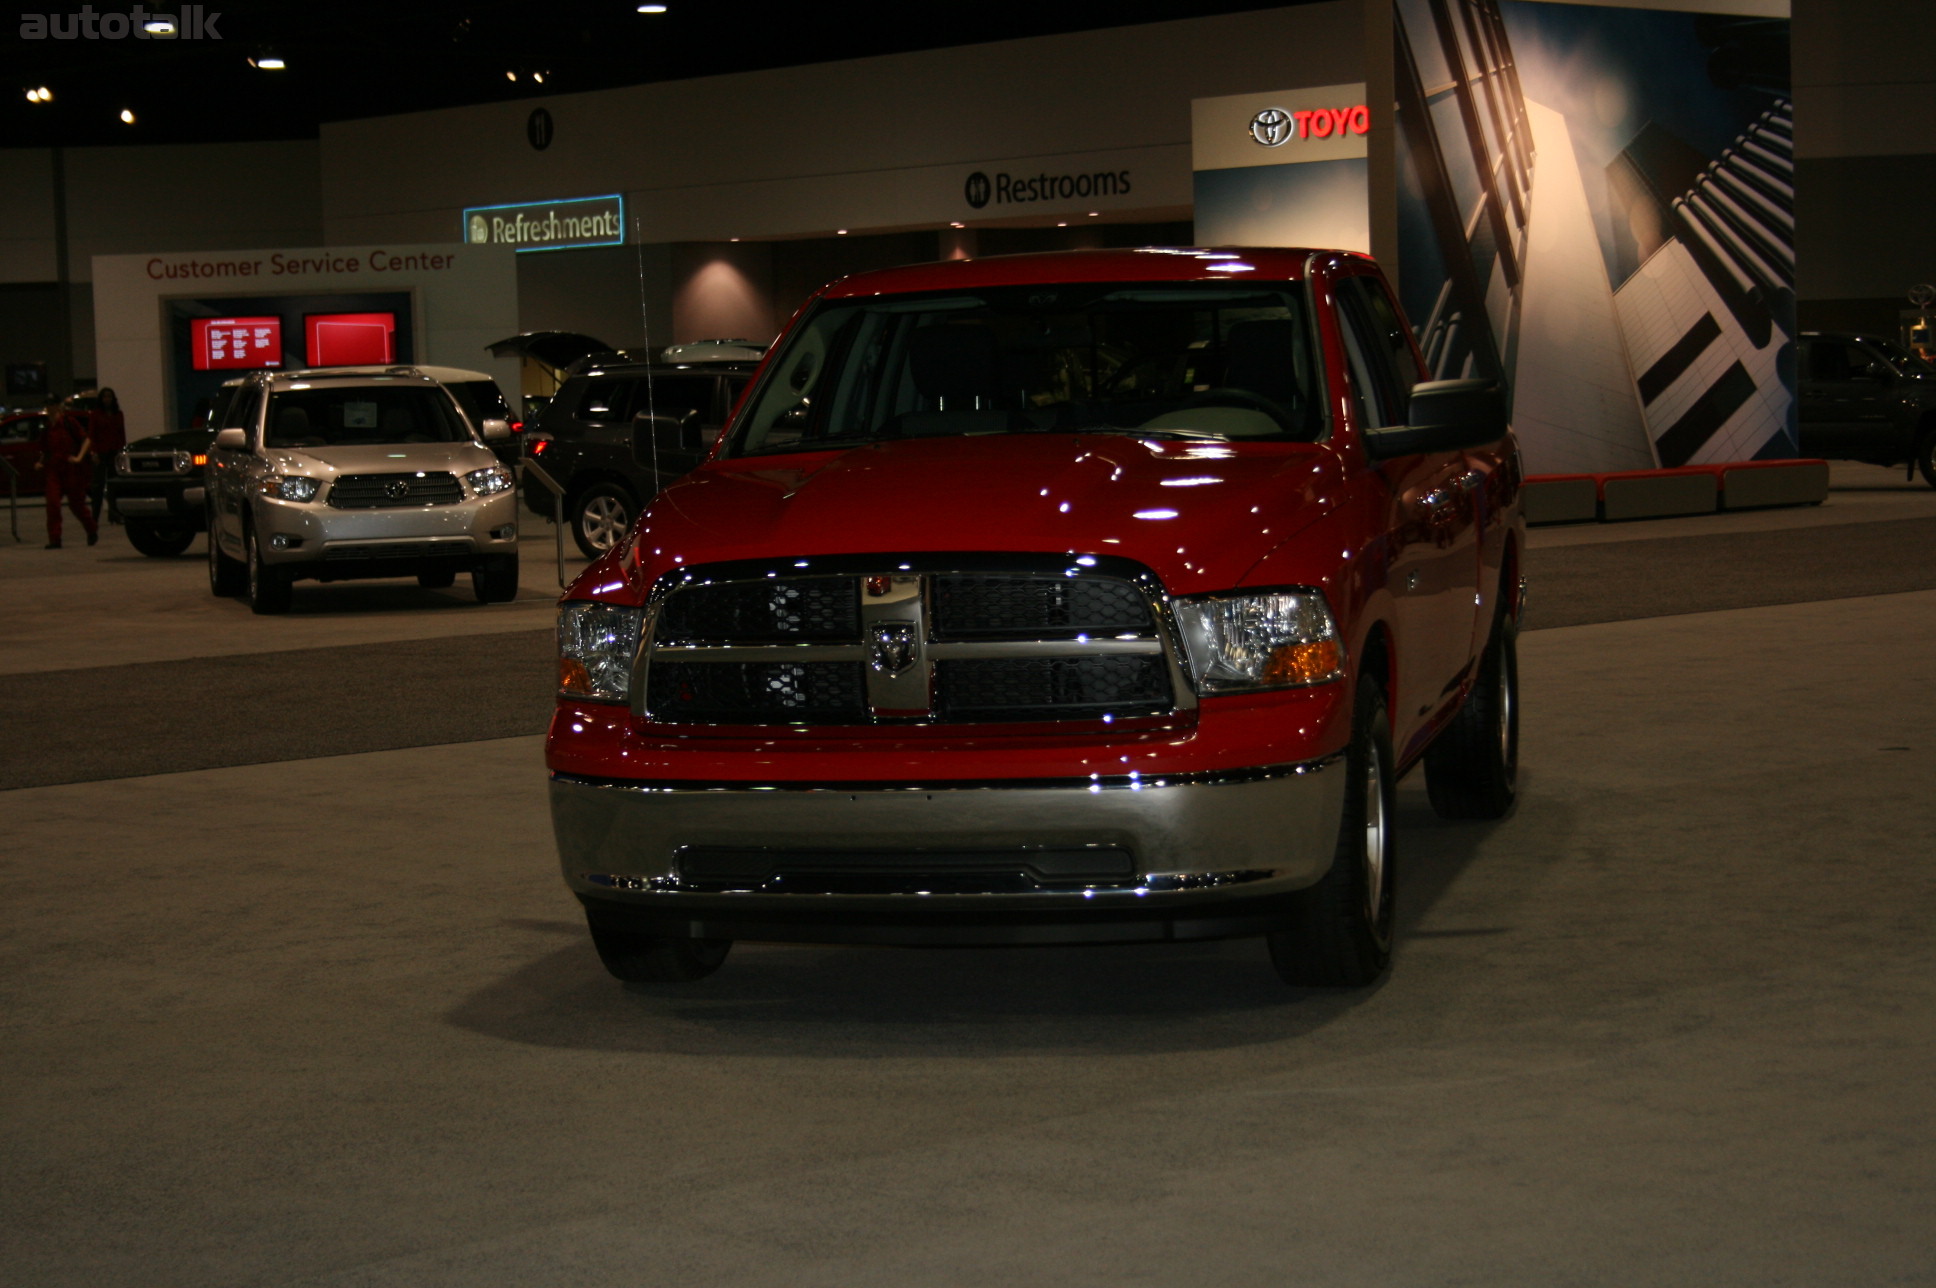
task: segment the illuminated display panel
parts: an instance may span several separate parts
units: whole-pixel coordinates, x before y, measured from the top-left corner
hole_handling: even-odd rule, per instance
[[[282,366],[281,318],[276,316],[191,319],[191,368],[196,371],[245,370]]]
[[[305,314],[307,365],[318,367],[352,365],[390,364],[395,361],[396,314],[390,312]]]

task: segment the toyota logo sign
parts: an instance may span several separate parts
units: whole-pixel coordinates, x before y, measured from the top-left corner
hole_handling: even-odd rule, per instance
[[[1250,135],[1257,144],[1267,147],[1277,147],[1283,145],[1292,135],[1293,118],[1290,113],[1280,107],[1267,107],[1259,112],[1252,118],[1249,128]]]

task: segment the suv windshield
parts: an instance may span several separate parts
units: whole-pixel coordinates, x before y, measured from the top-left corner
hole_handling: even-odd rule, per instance
[[[1899,370],[1921,374],[1936,374],[1936,367],[1913,352],[1885,339],[1875,337],[1869,341],[1900,369]]]
[[[265,447],[295,449],[355,445],[381,445],[472,441],[470,431],[441,389],[417,385],[400,386],[333,386],[272,392],[265,421]]]
[[[1322,431],[1322,396],[1306,294],[1302,284],[1185,283],[1037,285],[825,302],[792,334],[735,432],[727,456],[806,451],[902,438],[1029,432],[1117,431],[1179,437],[1313,439]]]

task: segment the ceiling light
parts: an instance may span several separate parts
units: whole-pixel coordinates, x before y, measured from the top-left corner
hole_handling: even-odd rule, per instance
[[[1067,227],[1068,225],[1066,221],[1062,221],[1057,223],[1056,227]]]
[[[515,82],[517,78],[516,72],[508,70],[505,73],[507,80]]]
[[[1088,213],[1088,217],[1099,217],[1100,212],[1092,211]]]
[[[125,124],[131,124],[135,123],[135,114],[129,109],[123,108],[119,115],[119,119]]]
[[[544,83],[545,75],[543,72],[533,72],[533,79],[536,83],[540,84]]]
[[[251,65],[262,70],[286,70],[286,61],[279,55],[272,52],[266,52],[249,60]]]
[[[143,23],[143,31],[150,36],[173,37],[179,33],[175,17],[168,15],[152,15]]]
[[[637,5],[637,12],[643,14],[665,14],[668,10],[668,6],[664,4],[648,3]]]
[[[837,235],[843,236],[848,235],[849,230],[845,229],[837,229]]]
[[[958,221],[951,221],[950,226],[951,228],[960,229],[965,228],[965,223]]]

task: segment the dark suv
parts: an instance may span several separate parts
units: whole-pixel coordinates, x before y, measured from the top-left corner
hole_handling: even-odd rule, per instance
[[[757,365],[746,361],[663,366],[635,362],[601,362],[571,374],[549,405],[526,443],[526,456],[564,488],[564,515],[577,544],[588,558],[597,558],[619,541],[648,500],[705,458]],[[527,485],[526,500],[533,512],[553,519],[556,502],[548,488]]]
[[[1891,341],[1863,334],[1803,332],[1802,337],[1799,421],[1800,451],[1805,456],[1858,460],[1879,465],[1907,464],[1936,488],[1936,367]]]

